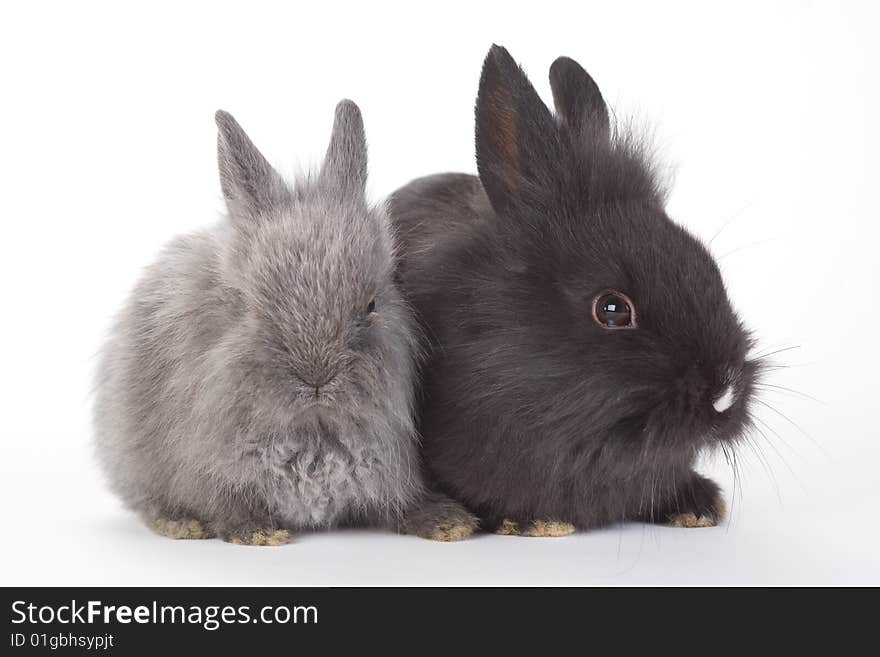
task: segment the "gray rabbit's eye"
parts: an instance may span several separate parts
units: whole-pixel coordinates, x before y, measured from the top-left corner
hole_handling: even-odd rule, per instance
[[[594,300],[593,307],[593,316],[595,321],[605,329],[627,329],[636,327],[634,306],[631,300],[623,293],[613,290],[607,290],[597,295]]]
[[[367,314],[371,314],[375,312],[376,310],[376,303],[375,299],[372,299],[369,303],[366,310]]]

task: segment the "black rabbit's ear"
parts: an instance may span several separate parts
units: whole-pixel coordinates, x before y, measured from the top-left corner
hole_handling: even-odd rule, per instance
[[[235,119],[227,112],[218,109],[214,117],[218,128],[218,162],[222,192],[232,214],[237,216],[243,214],[255,216],[272,207],[286,189],[284,181],[258,150]]]
[[[356,104],[350,100],[342,100],[337,104],[331,138],[321,171],[321,180],[343,196],[364,196],[367,177],[367,145],[361,112]]]
[[[588,73],[575,61],[567,57],[559,57],[550,68],[550,82],[558,121],[578,135],[590,134],[598,138],[607,139],[609,135],[609,118],[607,106],[597,85]]]
[[[499,214],[529,193],[546,187],[554,178],[553,173],[559,165],[560,156],[557,130],[552,115],[520,68],[505,48],[494,45],[488,54],[483,66],[476,106],[476,145],[477,161],[480,178],[494,208]]]

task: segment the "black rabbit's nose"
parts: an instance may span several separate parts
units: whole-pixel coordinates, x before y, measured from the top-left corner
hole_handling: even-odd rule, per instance
[[[733,404],[735,402],[736,394],[733,383],[728,383],[714,399],[712,403],[714,410],[718,413],[722,413],[728,410]]]

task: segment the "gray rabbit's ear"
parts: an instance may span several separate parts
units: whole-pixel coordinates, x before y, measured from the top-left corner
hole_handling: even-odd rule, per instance
[[[257,149],[235,119],[228,113],[219,109],[214,116],[218,129],[218,162],[222,192],[230,210],[234,214],[244,213],[254,215],[258,215],[274,206],[286,190],[286,185],[281,177]]]
[[[573,59],[566,57],[560,57],[551,65],[549,77],[558,122],[562,125],[566,126],[579,136],[588,134],[606,140],[609,136],[609,116],[607,106],[597,85],[588,73]]]
[[[344,196],[364,196],[367,176],[367,150],[365,134],[361,113],[357,105],[350,100],[342,100],[337,104],[331,138],[321,171],[320,178],[322,182],[331,186]]]
[[[551,189],[563,156],[559,144],[557,126],[550,111],[540,98],[525,74],[505,48],[494,45],[486,57],[482,71],[476,107],[476,154],[480,178],[496,212],[503,213],[519,201]]]

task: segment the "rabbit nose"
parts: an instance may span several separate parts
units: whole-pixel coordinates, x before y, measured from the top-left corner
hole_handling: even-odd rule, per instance
[[[338,363],[328,358],[319,358],[315,357],[303,366],[298,368],[298,377],[302,382],[313,389],[317,389],[325,387],[333,382],[336,378],[340,371]]]
[[[717,397],[713,401],[712,406],[717,413],[722,413],[729,409],[733,404],[735,400],[735,391],[732,383],[728,383]]]
[[[329,374],[324,376],[306,380],[304,380],[304,383],[318,391],[322,388],[332,383],[335,378],[335,374]]]

